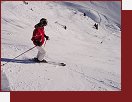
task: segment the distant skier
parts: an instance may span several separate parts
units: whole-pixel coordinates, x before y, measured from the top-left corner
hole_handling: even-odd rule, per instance
[[[67,28],[65,25],[64,27],[65,31]]]
[[[98,24],[96,23],[95,22],[94,26],[98,31]]]
[[[28,2],[24,1],[22,2],[26,5],[28,5]]]
[[[46,62],[46,59],[45,61],[44,57],[46,53],[45,48],[44,50],[44,46],[41,46],[44,44],[45,40],[46,37],[46,40],[49,40],[49,36],[47,36],[45,35],[44,26],[48,25],[47,24],[47,19],[43,18],[42,18],[39,23],[35,25],[35,28],[33,32],[33,35],[31,41],[32,39],[34,46],[35,44],[38,50],[37,58],[33,58],[36,60],[34,61],[42,62]]]
[[[86,16],[86,13],[84,13],[84,16]]]

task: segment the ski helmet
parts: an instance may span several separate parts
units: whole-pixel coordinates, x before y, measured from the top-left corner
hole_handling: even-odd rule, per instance
[[[44,25],[45,26],[46,26],[48,22],[47,23],[47,19],[43,18],[40,20],[40,23]]]

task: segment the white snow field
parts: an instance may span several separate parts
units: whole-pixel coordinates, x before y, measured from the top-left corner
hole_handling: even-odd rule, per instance
[[[2,73],[2,90],[7,91],[70,91],[121,91],[121,2],[117,1],[115,2],[105,1],[107,2],[95,1],[71,1],[73,2],[63,1],[26,1],[26,4],[22,1],[6,1],[1,4],[2,11],[1,24],[2,28],[1,29],[1,64],[8,63],[1,67]],[[35,63],[28,59],[36,57],[37,52],[36,48],[22,55],[14,60],[11,60],[20,54],[26,51],[34,46],[31,40],[33,29],[34,31],[34,25],[38,23],[41,18],[45,18],[48,20],[48,24],[45,28],[46,35],[50,36],[50,40],[46,42],[45,49],[47,53],[46,54],[45,59],[49,61],[60,62],[66,63],[66,66],[60,66],[52,64],[42,63]],[[98,30],[93,27],[96,22],[100,25]],[[63,29],[65,25],[68,29]],[[86,12],[86,16],[82,15]]]

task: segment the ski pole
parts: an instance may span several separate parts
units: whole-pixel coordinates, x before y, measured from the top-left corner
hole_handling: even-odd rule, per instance
[[[2,66],[3,66],[7,64],[20,56],[31,50],[37,46],[35,46],[26,51],[17,56],[9,61],[1,65]]]
[[[47,41],[46,39],[44,46],[45,47]]]

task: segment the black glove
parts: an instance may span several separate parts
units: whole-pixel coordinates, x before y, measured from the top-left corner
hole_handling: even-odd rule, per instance
[[[47,36],[45,35],[46,40],[49,40],[49,36]]]
[[[37,46],[41,46],[41,42],[37,40],[34,41]]]

